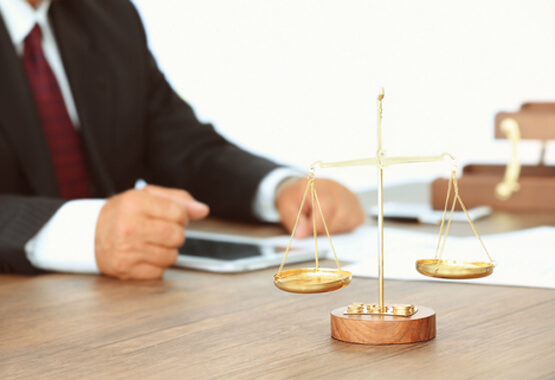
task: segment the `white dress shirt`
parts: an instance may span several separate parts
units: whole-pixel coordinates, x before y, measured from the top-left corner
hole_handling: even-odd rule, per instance
[[[84,273],[99,273],[95,258],[95,229],[99,213],[106,202],[104,199],[92,199],[70,201],[64,204],[29,242],[25,246],[27,257],[35,267],[47,270]],[[43,36],[42,46],[46,58],[59,84],[68,113],[75,127],[79,129],[79,119],[56,41],[48,17],[51,0],[43,0],[35,9],[24,0],[0,0],[0,15],[4,20],[17,53],[22,56],[25,39],[37,22],[41,28]],[[303,176],[299,171],[281,167],[269,173],[260,184],[253,204],[255,215],[264,222],[278,222],[280,218],[275,207],[275,193],[279,183],[289,176]]]

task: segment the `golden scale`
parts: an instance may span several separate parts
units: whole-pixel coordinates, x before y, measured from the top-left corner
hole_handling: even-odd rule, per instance
[[[356,166],[375,166],[378,170],[378,224],[379,304],[366,304],[358,302],[331,311],[331,334],[333,338],[350,343],[380,344],[412,343],[433,339],[436,335],[436,320],[434,310],[427,307],[410,304],[384,305],[384,236],[383,213],[383,169],[394,164],[429,162],[450,160],[453,165],[446,197],[435,257],[431,259],[424,259],[416,261],[416,269],[422,274],[431,277],[453,279],[466,279],[484,277],[491,274],[495,265],[485,247],[460,197],[456,174],[455,159],[449,152],[438,156],[404,157],[386,157],[382,148],[381,126],[384,91],[382,87],[377,98],[377,150],[376,157],[347,161],[325,163],[318,161],[311,166],[308,181],[288,245],[278,272],[273,276],[274,284],[283,291],[306,294],[328,292],[343,288],[351,282],[351,273],[341,269],[322,211],[314,183],[316,165],[322,168]],[[457,202],[463,210],[473,230],[490,262],[448,260],[443,258],[443,248],[449,231],[452,215]],[[315,268],[283,269],[301,214],[309,193],[313,207],[312,212],[315,252]],[[332,251],[335,259],[336,269],[319,268],[316,228],[316,209],[318,209]],[[445,223],[448,208],[451,207],[447,223]],[[452,203],[449,207],[452,192]]]

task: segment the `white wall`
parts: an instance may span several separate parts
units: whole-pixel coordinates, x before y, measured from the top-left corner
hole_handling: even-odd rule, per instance
[[[177,91],[192,104],[201,119],[213,122],[222,133],[244,147],[282,161],[307,168],[314,160],[332,161],[374,156],[376,148],[375,99],[380,86],[385,87],[383,144],[388,155],[429,155],[449,151],[463,162],[506,162],[510,154],[509,142],[493,140],[493,119],[496,112],[516,110],[524,101],[555,101],[555,1],[475,0],[460,2],[437,0],[399,1],[337,0],[134,0],[145,22],[151,47],[164,71]],[[386,182],[447,174],[443,164],[413,164],[386,169]],[[374,168],[322,169],[317,174],[334,177],[355,188],[375,185]],[[521,158],[534,163],[539,157],[539,143],[529,142],[521,144]],[[555,162],[555,145],[549,144],[549,162]]]

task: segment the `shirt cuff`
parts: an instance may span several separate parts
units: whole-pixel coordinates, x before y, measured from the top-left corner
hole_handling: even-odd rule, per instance
[[[65,203],[41,229],[25,246],[26,255],[32,265],[43,270],[82,273],[100,273],[95,258],[95,232],[97,219],[101,209],[105,205],[106,200],[78,200]]]
[[[262,221],[275,223],[280,221],[280,217],[275,205],[276,197],[276,193],[279,186],[283,181],[289,178],[301,178],[307,175],[305,171],[288,168],[277,168],[272,171],[263,178],[258,188],[254,203],[254,213],[256,217]]]

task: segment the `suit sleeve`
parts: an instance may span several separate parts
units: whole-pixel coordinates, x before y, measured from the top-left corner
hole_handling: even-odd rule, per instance
[[[211,207],[211,215],[241,220],[256,221],[253,209],[253,202],[260,182],[270,171],[278,167],[275,163],[245,151],[225,139],[210,125],[199,122],[190,106],[180,99],[165,79],[148,49],[145,42],[147,89],[146,115],[147,129],[147,162],[149,177],[147,181],[162,185],[186,189],[197,199],[206,203]]]
[[[40,229],[65,202],[61,200],[39,197],[0,196],[0,273],[9,273],[32,274],[38,272],[27,259],[24,249],[25,245]]]

